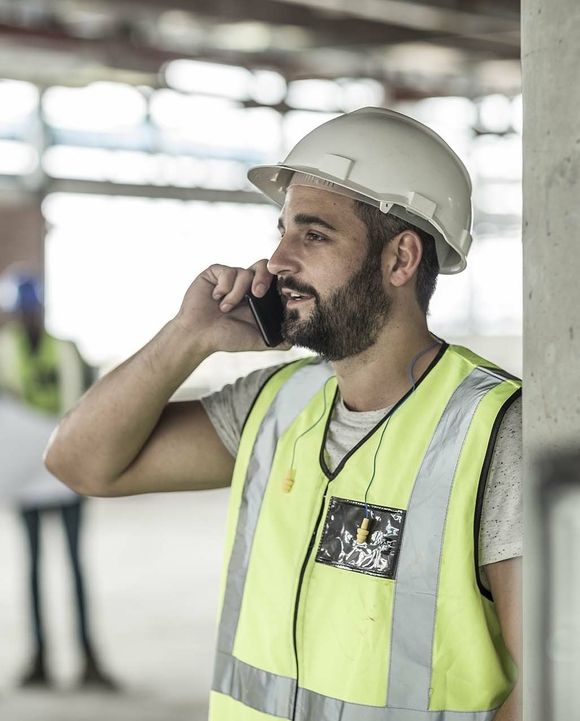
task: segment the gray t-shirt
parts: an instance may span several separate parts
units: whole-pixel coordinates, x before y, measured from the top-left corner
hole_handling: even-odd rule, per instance
[[[479,541],[479,562],[481,566],[522,555],[522,430],[521,399],[517,398],[508,409],[499,428],[483,500]],[[236,457],[243,425],[255,397],[265,382],[280,366],[275,366],[255,371],[226,386],[222,390],[202,399],[202,403],[220,438],[229,452]],[[325,455],[329,469],[334,470],[341,460],[381,419],[388,412],[389,408],[364,412],[350,411],[340,397],[334,408],[328,433]],[[484,572],[483,581],[487,585]]]

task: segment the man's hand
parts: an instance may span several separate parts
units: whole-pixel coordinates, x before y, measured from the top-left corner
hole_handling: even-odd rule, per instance
[[[191,331],[204,344],[208,352],[221,351],[254,351],[267,349],[257,328],[250,310],[245,300],[245,295],[250,292],[259,297],[265,295],[271,283],[277,279],[267,271],[267,260],[260,260],[247,269],[217,265],[212,265],[200,274],[186,292],[181,308],[175,320]]]

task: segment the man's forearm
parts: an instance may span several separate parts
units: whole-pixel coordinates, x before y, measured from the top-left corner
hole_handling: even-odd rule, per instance
[[[65,417],[51,440],[45,459],[48,469],[78,492],[91,494],[104,485],[112,483],[135,459],[148,439],[170,397],[196,367],[209,355],[209,351],[191,339],[191,335],[174,318],[141,350],[94,385]]]

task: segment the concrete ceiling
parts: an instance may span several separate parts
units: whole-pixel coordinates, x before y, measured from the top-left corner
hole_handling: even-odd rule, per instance
[[[301,78],[367,77],[383,82],[392,100],[441,95],[459,95],[475,97],[493,92],[517,93],[520,85],[519,59],[520,49],[519,0],[289,0],[0,0],[0,76],[30,80],[41,85],[56,84],[82,85],[94,80],[112,80],[156,86],[164,84],[160,70],[171,59],[188,57],[257,68],[276,69],[289,80]]]

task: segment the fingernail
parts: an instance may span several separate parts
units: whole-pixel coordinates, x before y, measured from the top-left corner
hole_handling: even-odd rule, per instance
[[[256,295],[260,295],[264,293],[266,289],[266,287],[264,283],[260,283],[255,287],[255,291],[254,294]]]
[[[223,294],[218,292],[216,293],[214,293],[212,297],[213,297],[214,300],[220,300],[223,296]]]
[[[224,312],[227,312],[232,309],[233,306],[232,305],[228,303],[223,303],[225,304],[220,305],[220,309]]]

